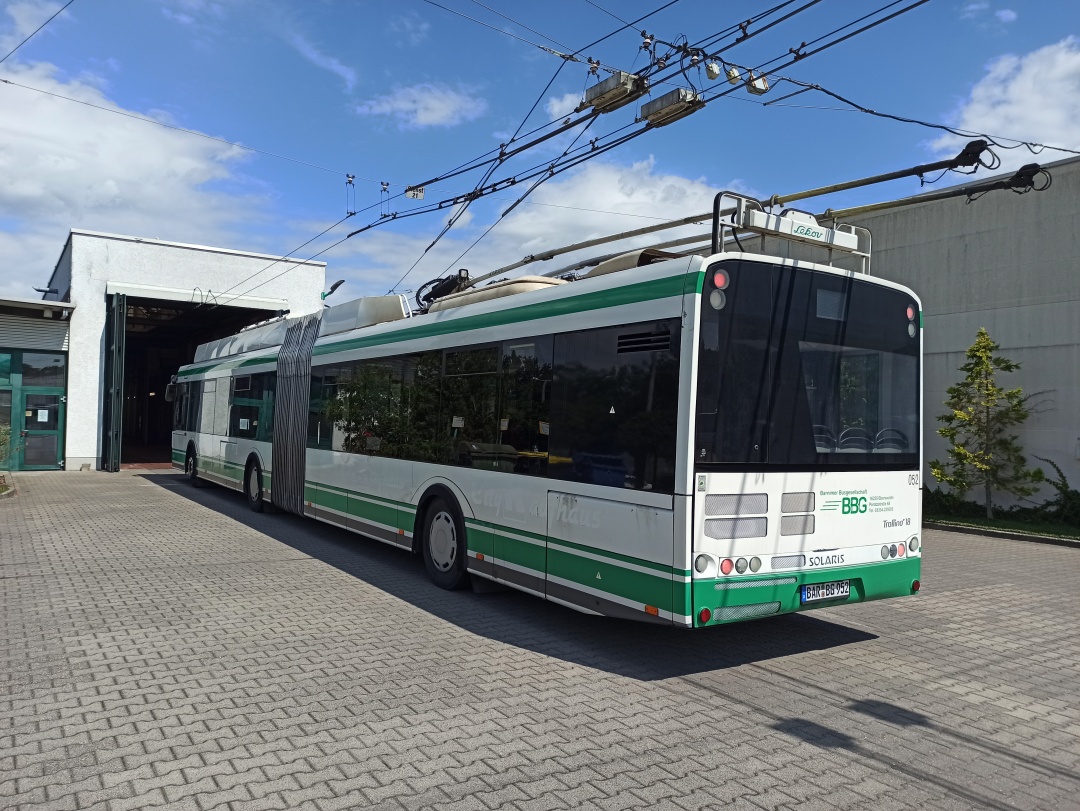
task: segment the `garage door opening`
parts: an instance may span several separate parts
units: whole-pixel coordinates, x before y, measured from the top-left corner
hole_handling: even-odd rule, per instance
[[[111,471],[127,468],[169,467],[171,458],[172,408],[165,400],[166,385],[181,366],[193,362],[197,346],[235,333],[245,327],[272,318],[276,312],[265,309],[164,300],[113,293],[109,295],[109,313],[106,326],[104,405],[102,427],[102,468]]]

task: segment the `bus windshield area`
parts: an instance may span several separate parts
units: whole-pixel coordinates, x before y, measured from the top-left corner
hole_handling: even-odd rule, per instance
[[[919,444],[919,315],[917,302],[906,293],[846,274],[818,272],[743,260],[728,260],[712,265],[706,273],[700,321],[695,461],[698,466],[761,465],[789,468],[901,469],[917,467]]]

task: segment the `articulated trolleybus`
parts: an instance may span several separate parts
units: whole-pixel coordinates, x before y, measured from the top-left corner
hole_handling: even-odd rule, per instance
[[[530,276],[469,288],[465,273],[442,281],[416,311],[400,295],[365,298],[303,317],[277,320],[200,347],[194,363],[180,369],[170,393],[176,407],[172,462],[193,480],[204,479],[242,491],[254,510],[272,504],[420,554],[433,582],[450,590],[482,577],[588,613],[694,628],[918,592],[921,550],[921,304],[912,291],[869,275],[869,233],[843,224],[827,229],[799,212],[771,214],[747,198],[725,193],[735,209],[722,212],[718,195],[709,255],[638,251],[601,262],[586,273]],[[829,265],[742,251],[735,231],[789,253],[793,241],[828,249]],[[858,270],[833,267],[833,254],[845,256]]]

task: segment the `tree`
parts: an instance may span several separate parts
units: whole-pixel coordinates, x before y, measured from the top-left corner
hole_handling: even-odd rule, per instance
[[[947,462],[930,461],[931,472],[938,480],[952,488],[962,498],[972,489],[982,485],[987,519],[993,518],[992,492],[999,490],[1023,497],[1033,494],[1045,477],[1041,469],[1028,469],[1018,437],[1009,431],[1027,420],[1033,411],[1031,399],[1035,394],[1025,395],[1021,388],[1006,390],[997,385],[996,374],[1015,371],[1020,365],[997,354],[1000,347],[990,337],[985,328],[980,328],[974,343],[966,352],[968,362],[959,368],[966,375],[961,382],[947,390],[949,396],[944,405],[951,411],[936,418],[945,425],[937,431],[950,442]]]

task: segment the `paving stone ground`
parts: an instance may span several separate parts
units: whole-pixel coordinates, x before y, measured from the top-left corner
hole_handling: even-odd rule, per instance
[[[925,533],[924,590],[919,596],[692,632],[590,617],[518,593],[446,593],[431,585],[418,561],[399,551],[293,515],[250,513],[239,494],[214,487],[196,489],[171,474],[22,473],[17,498],[0,500],[0,807],[23,809],[357,809],[861,809],[1080,809],[1080,550],[941,532]]]

